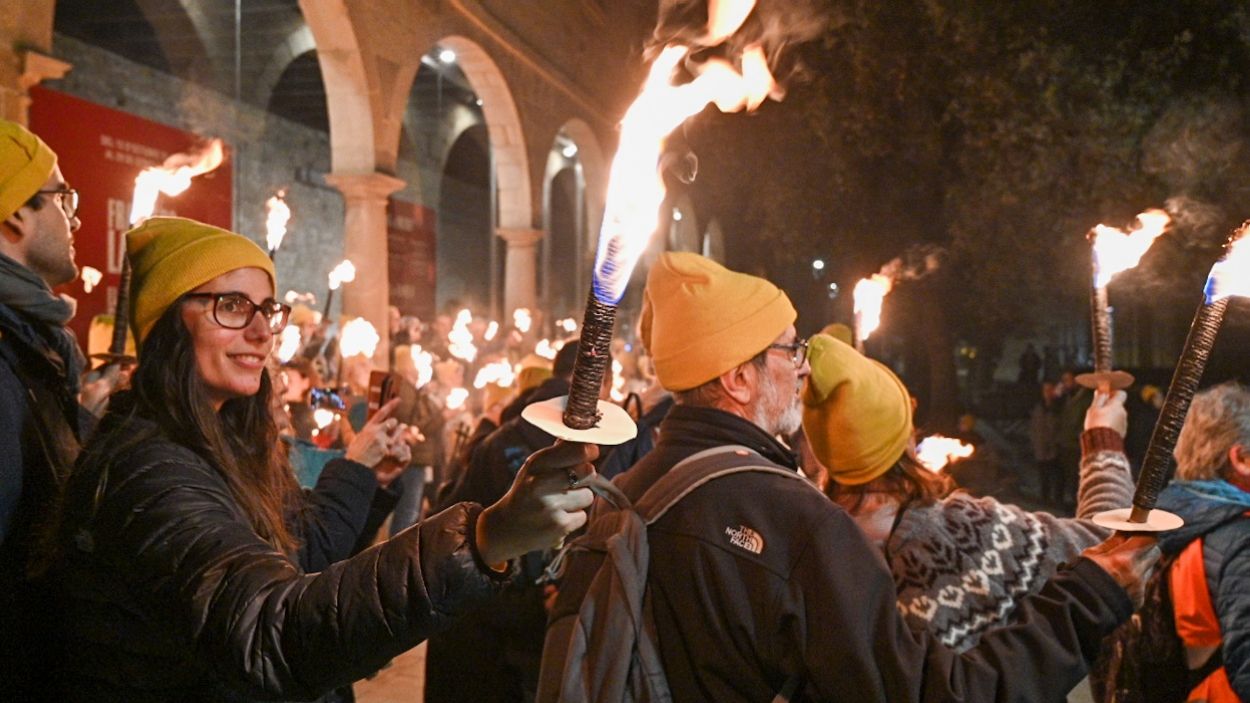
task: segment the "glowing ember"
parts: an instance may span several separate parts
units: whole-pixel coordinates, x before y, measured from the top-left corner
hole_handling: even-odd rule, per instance
[[[484,340],[488,342],[492,341],[497,336],[499,329],[499,324],[495,321],[490,321],[487,328],[484,333]]]
[[[880,327],[881,315],[884,298],[891,290],[893,283],[889,277],[879,274],[874,274],[870,277],[859,281],[854,288],[854,309],[858,340],[865,340]]]
[[[612,362],[612,385],[610,393],[611,399],[619,403],[626,399],[627,395],[625,388],[626,379],[623,375],[623,366],[621,362],[614,359]]]
[[[314,421],[318,429],[324,429],[336,420],[338,416],[334,411],[323,408],[318,408],[314,410]]]
[[[363,356],[369,358],[373,356],[380,341],[380,337],[372,324],[364,318],[353,318],[345,324],[341,332],[339,347],[342,357]]]
[[[1250,297],[1250,237],[1245,236],[1250,227],[1250,222],[1240,228],[1233,236],[1234,241],[1229,247],[1226,255],[1212,267],[1205,289],[1208,303],[1212,303],[1230,296]]]
[[[179,195],[190,186],[192,178],[211,171],[218,167],[224,159],[223,142],[219,139],[211,139],[202,147],[197,150],[170,155],[161,166],[145,168],[136,178],[129,223],[136,225],[152,215],[155,209],[157,197],[161,193],[172,196]]]
[[[299,349],[302,341],[299,327],[295,325],[287,325],[282,331],[279,346],[277,352],[278,358],[280,362],[285,363],[292,359]]]
[[[506,387],[510,387],[514,383],[515,375],[511,365],[506,359],[483,366],[476,375],[473,385],[475,389],[481,389],[490,383]]]
[[[356,269],[352,262],[345,258],[341,263],[336,266],[330,273],[328,277],[329,289],[336,290],[340,287],[342,283],[355,281],[356,273]]]
[[[1135,267],[1157,238],[1163,234],[1165,229],[1170,222],[1170,217],[1163,210],[1151,209],[1138,215],[1136,228],[1128,232],[1115,228],[1100,224],[1095,227],[1092,234],[1096,274],[1094,285],[1100,287],[1106,287],[1114,276],[1124,271]]]
[[[433,379],[433,355],[426,351],[424,351],[420,345],[412,345],[410,348],[410,354],[418,375],[416,387],[420,388],[428,384]]]
[[[102,272],[95,268],[90,266],[84,266],[80,274],[83,285],[84,293],[90,293],[102,280]]]
[[[669,134],[688,118],[701,112],[708,104],[715,104],[723,113],[755,108],[777,90],[762,47],[755,44],[745,47],[740,56],[714,57],[690,68],[698,73],[691,82],[674,85],[674,71],[686,59],[689,48],[672,44],[663,49],[653,63],[640,95],[627,111],[621,125],[619,146],[610,170],[609,189],[594,271],[594,294],[599,301],[612,306],[619,302],[632,272],[652,233],[659,228],[661,206],[665,197],[665,187],[657,163]],[[754,6],[754,0],[708,2],[708,36],[716,40],[736,33]]]
[[[535,354],[543,358],[550,360],[554,360],[557,354],[559,348],[552,345],[551,341],[548,339],[542,339],[537,344],[535,348]]]
[[[469,390],[460,387],[449,390],[446,400],[446,407],[451,410],[459,410],[464,407],[469,395]]]
[[[527,308],[519,308],[513,311],[513,323],[515,328],[523,334],[528,333],[532,325],[532,318],[531,311]]]
[[[934,435],[921,440],[916,449],[917,458],[924,467],[935,473],[941,472],[948,464],[971,457],[975,452],[975,446],[963,442],[955,438],[950,438],[940,435]]]
[[[576,332],[578,328],[578,324],[576,320],[572,318],[568,318],[561,320],[557,323],[557,327],[567,333],[571,333]]]
[[[268,199],[266,203],[267,210],[266,227],[266,236],[268,249],[272,252],[279,248],[287,231],[287,224],[291,215],[291,210],[284,200],[285,190],[280,190],[277,194]]]
[[[478,349],[472,344],[473,336],[468,326],[472,320],[472,312],[467,309],[462,309],[458,313],[452,329],[448,336],[448,350],[451,355],[471,363],[476,357]]]

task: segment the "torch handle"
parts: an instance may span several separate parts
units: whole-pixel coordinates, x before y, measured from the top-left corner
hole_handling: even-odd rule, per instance
[[[1095,373],[1104,374],[1110,372],[1113,366],[1113,345],[1111,317],[1107,287],[1094,285],[1091,292],[1091,329],[1093,341],[1094,363]]]
[[[330,312],[335,290],[334,288],[329,288],[326,297],[322,316],[323,320],[329,320]]]
[[[1143,522],[1156,503],[1159,494],[1168,481],[1172,466],[1172,454],[1192,400],[1200,382],[1210,353],[1229,304],[1229,298],[1211,303],[1203,303],[1197,310],[1145,456],[1133,501],[1132,522]]]
[[[599,301],[592,290],[588,298],[568,400],[562,419],[567,426],[576,429],[590,429],[599,422],[598,402],[600,391],[610,358],[610,346],[614,327],[616,307]]]
[[[128,256],[124,255],[120,274],[113,319],[114,325],[109,350],[110,354],[119,356],[125,354],[126,348],[129,309],[128,304],[131,275],[131,266]]]

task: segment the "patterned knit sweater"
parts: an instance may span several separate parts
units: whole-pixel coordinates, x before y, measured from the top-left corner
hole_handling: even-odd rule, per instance
[[[913,629],[927,629],[947,645],[961,652],[973,647],[987,629],[1007,623],[1019,600],[1040,590],[1059,565],[1073,560],[1085,549],[1104,540],[1110,533],[1087,519],[1104,510],[1129,506],[1134,489],[1121,437],[1107,428],[1096,428],[1082,434],[1082,456],[1076,518],[1060,518],[1045,512],[1028,512],[989,497],[975,498],[961,491],[928,505],[907,507],[884,548],[898,591],[898,607]]]

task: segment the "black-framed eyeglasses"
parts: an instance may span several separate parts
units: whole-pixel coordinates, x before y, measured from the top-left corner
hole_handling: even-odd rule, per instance
[[[76,216],[79,206],[79,194],[77,190],[73,188],[61,188],[57,189],[41,190],[35,192],[38,194],[60,195],[60,205],[67,218],[72,220]]]
[[[774,343],[769,345],[766,349],[778,349],[790,352],[792,361],[796,368],[801,368],[807,360],[808,342],[806,339],[799,339],[794,342],[787,344]]]
[[[258,311],[264,316],[272,333],[277,334],[285,327],[292,307],[269,298],[257,304],[245,295],[237,292],[226,293],[188,293],[182,297],[194,299],[211,299],[213,303],[212,314],[215,321],[223,327],[230,329],[243,329],[248,328]]]

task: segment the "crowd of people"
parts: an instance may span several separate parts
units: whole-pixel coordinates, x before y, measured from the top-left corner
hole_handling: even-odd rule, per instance
[[[1058,504],[1071,495],[1075,517],[1028,510],[990,496],[974,496],[917,461],[913,398],[897,375],[832,334],[799,338],[795,310],[784,290],[695,254],[666,252],[649,270],[639,330],[647,381],[630,403],[640,433],[618,448],[559,441],[520,417],[525,405],[567,395],[579,349],[574,338],[541,356],[519,330],[487,335],[483,321],[472,323],[481,358],[457,353],[459,321],[442,315],[426,323],[393,310],[384,362],[342,351],[344,331],[305,306],[282,303],[271,256],[244,235],[177,217],[151,217],[124,235],[131,275],[127,310],[138,361],[91,368],[68,327],[74,304],[52,291],[77,276],[73,245],[78,198],[46,143],[20,125],[0,121],[0,515],[0,648],[11,673],[0,684],[7,700],[125,701],[352,700],[351,684],[386,667],[391,658],[428,639],[425,700],[624,700],[659,685],[674,700],[1060,701],[1090,672],[1103,700],[1138,700],[1122,672],[1134,670],[1134,648],[1109,649],[1163,572],[1189,679],[1183,700],[1234,701],[1250,695],[1242,529],[1250,512],[1250,390],[1232,383],[1199,394],[1177,445],[1177,475],[1159,501],[1187,524],[1160,537],[1112,532],[1090,520],[1101,511],[1128,506],[1133,490],[1126,396],[1045,387],[1031,423],[1038,465],[1057,467],[1043,491]],[[620,580],[618,554],[591,539],[634,509],[645,543],[634,589]],[[375,371],[391,372],[395,398],[369,401]],[[289,326],[300,330],[299,344],[279,359],[277,342]],[[617,491],[597,499],[588,486],[595,473],[612,480]],[[603,616],[625,607],[643,615],[626,626]],[[1072,486],[1057,477],[1072,462]],[[621,388],[608,376],[601,397]]]

